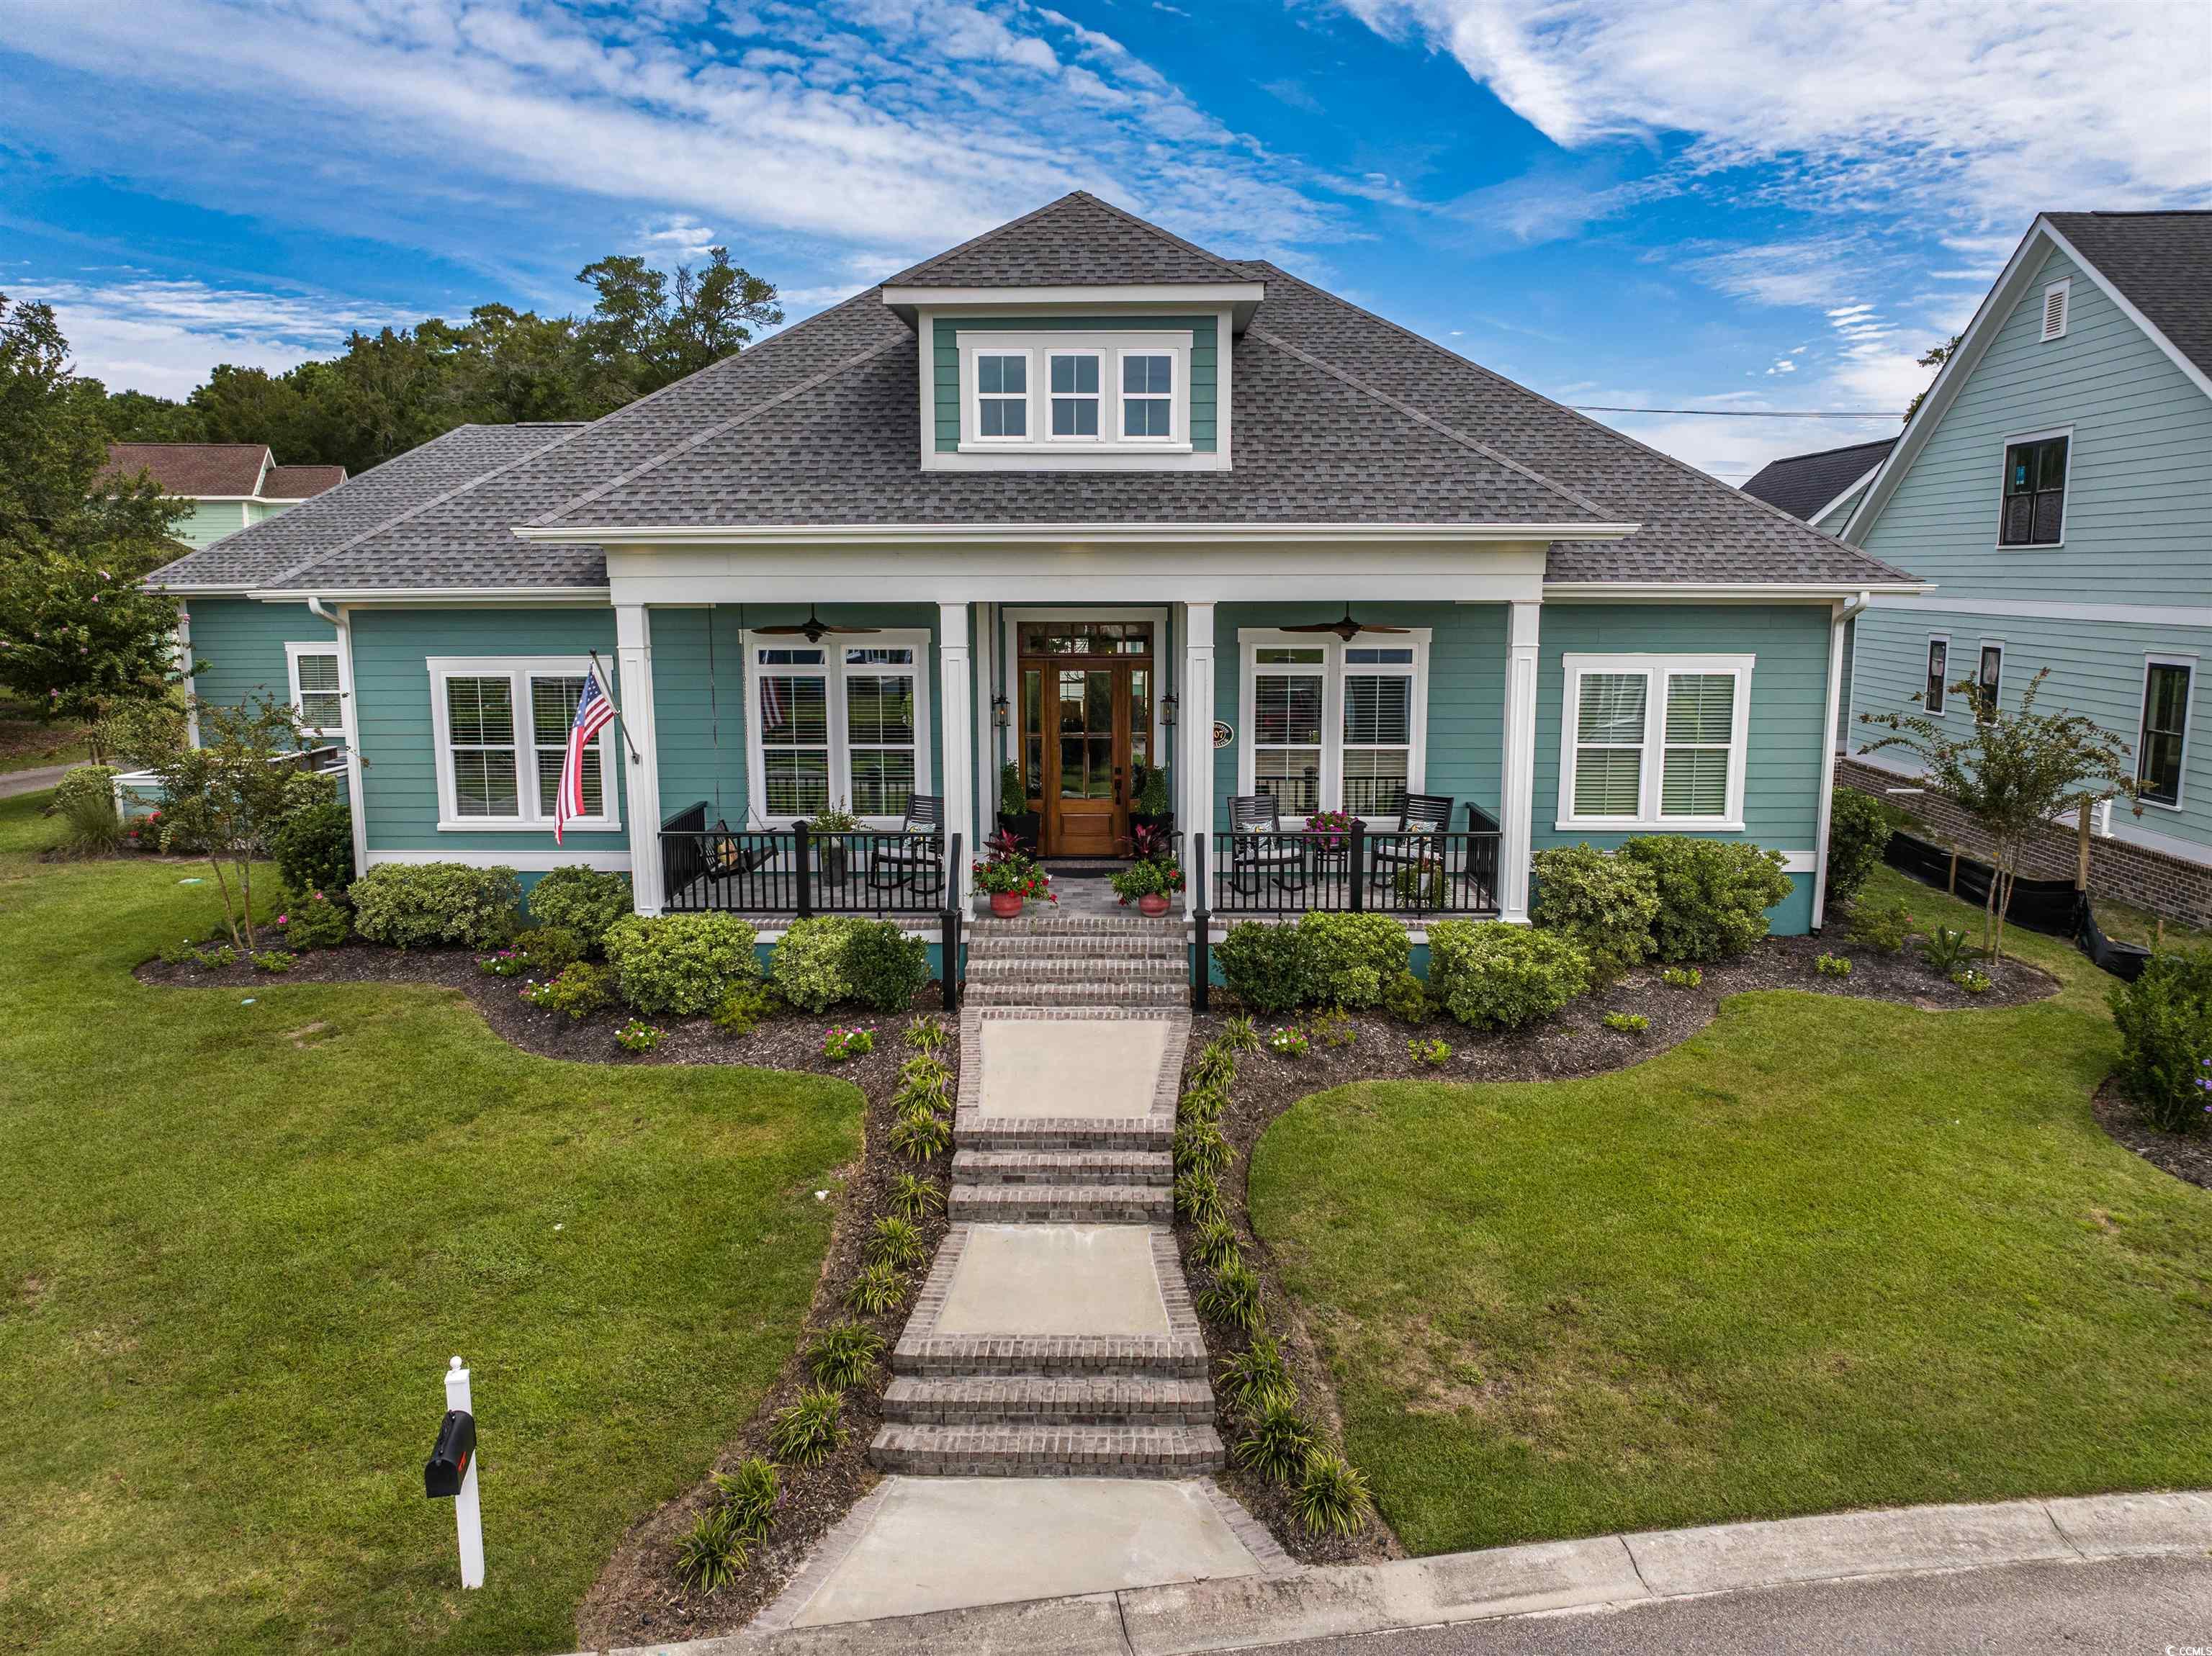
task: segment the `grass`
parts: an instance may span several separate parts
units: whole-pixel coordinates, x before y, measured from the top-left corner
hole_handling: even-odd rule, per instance
[[[848,1083],[767,1071],[556,1064],[511,1049],[459,997],[426,989],[256,983],[250,991],[143,988],[128,974],[158,944],[214,920],[213,888],[179,883],[204,870],[151,862],[40,866],[24,855],[55,832],[35,796],[0,803],[0,1649],[66,1653],[570,1651],[575,1608],[629,1522],[695,1482],[763,1394],[797,1338],[833,1216],[812,1195],[860,1147],[860,1095]],[[453,1352],[471,1361],[481,1437],[489,1586],[459,1591],[451,1503],[424,1499],[420,1475],[443,1406],[440,1374]]]
[[[1413,1552],[1860,1507],[2212,1483],[2212,1195],[2165,1175],[2106,1138],[2087,1103],[2117,1050],[2100,974],[2064,943],[2014,931],[2016,950],[2063,980],[2055,999],[2014,1009],[1942,1013],[1784,991],[1733,997],[1700,1036],[1625,1071],[1580,1082],[1470,1086],[1394,1083],[1352,1085],[1302,1101],[1265,1134],[1251,1165],[1251,1213],[1327,1347],[1346,1414],[1348,1450]],[[1876,896],[1906,895],[1925,923],[1965,924],[1971,913],[1883,870]]]

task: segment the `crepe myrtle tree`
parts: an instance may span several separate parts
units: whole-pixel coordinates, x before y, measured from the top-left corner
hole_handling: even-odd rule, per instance
[[[160,781],[163,796],[157,836],[164,850],[190,846],[202,850],[214,870],[233,943],[250,952],[259,948],[252,912],[252,872],[254,858],[266,857],[275,832],[294,812],[331,798],[331,778],[296,768],[304,744],[297,713],[289,702],[260,694],[241,705],[197,701],[199,745],[191,745],[175,720],[146,719],[141,742],[153,749],[140,755]]]
[[[0,684],[21,697],[41,720],[100,720],[125,704],[160,701],[172,694],[185,672],[200,665],[181,658],[176,644],[177,602],[88,558],[47,550],[0,562]]]
[[[2080,713],[2042,713],[2035,708],[2048,667],[2029,680],[2017,710],[2008,712],[1988,699],[1971,677],[1949,688],[1975,714],[1961,725],[1939,722],[1918,713],[1862,713],[1860,723],[1893,732],[1861,748],[1862,755],[1895,746],[1919,758],[1929,782],[1953,799],[1990,839],[1996,872],[1985,905],[1983,949],[1992,959],[2001,959],[2005,921],[2022,856],[2035,835],[2070,809],[2087,812],[2107,798],[2125,798],[2140,816],[2130,749],[2125,742]]]

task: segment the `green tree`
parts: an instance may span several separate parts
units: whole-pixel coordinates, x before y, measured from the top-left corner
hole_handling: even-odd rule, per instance
[[[732,263],[727,248],[716,246],[702,271],[680,264],[670,278],[632,256],[610,256],[580,270],[576,280],[592,288],[597,296],[592,315],[582,325],[583,337],[596,358],[623,371],[635,395],[645,395],[741,349],[752,338],[752,326],[780,324],[784,318],[773,285]]]
[[[0,567],[0,683],[21,699],[43,720],[96,720],[129,702],[161,699],[182,676],[174,640],[176,601],[81,555],[40,549],[8,558]]]
[[[2033,675],[2014,713],[1990,704],[1971,678],[1950,687],[1977,715],[1963,725],[1939,723],[1922,713],[1862,713],[1860,723],[1893,732],[1863,747],[1862,754],[1898,746],[1920,758],[1929,782],[1958,804],[1991,841],[1995,873],[1985,907],[1984,951],[2001,960],[2006,916],[2022,855],[2035,836],[2063,813],[2116,798],[2135,798],[2136,789],[2129,744],[2081,714],[2039,713],[2036,703],[2049,668]]]
[[[1933,347],[1917,360],[1918,365],[1940,370],[1955,351],[1963,338],[1963,333],[1954,335],[1942,343]],[[1925,398],[1928,391],[1924,389],[1913,397],[1903,416],[1904,422],[1908,423]]]

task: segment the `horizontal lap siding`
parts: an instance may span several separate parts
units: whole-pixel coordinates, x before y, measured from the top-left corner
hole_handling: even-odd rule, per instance
[[[289,701],[290,691],[286,643],[329,643],[335,638],[334,628],[311,614],[303,604],[265,604],[246,599],[191,598],[187,603],[193,656],[207,666],[194,676],[194,693],[212,704],[242,705],[252,696],[264,694],[281,701]]]
[[[1188,331],[1191,333],[1189,403],[1190,440],[1194,452],[1214,452],[1217,446],[1218,359],[1218,318],[1211,315],[1159,317],[1040,318],[936,317],[932,343],[936,452],[957,452],[960,431],[960,396],[957,337],[961,331],[1010,331],[1026,332]]]
[[[167,531],[168,537],[197,549],[226,535],[237,531],[246,525],[244,503],[238,501],[190,500],[191,512],[173,522]]]
[[[456,852],[556,852],[550,829],[447,832],[440,831],[428,658],[435,657],[580,656],[595,650],[609,675],[616,675],[615,622],[611,609],[551,608],[534,610],[353,610],[353,658],[368,844],[371,852],[449,849]],[[619,764],[623,831],[571,833],[560,850],[601,852],[627,849],[631,810],[625,762]]]

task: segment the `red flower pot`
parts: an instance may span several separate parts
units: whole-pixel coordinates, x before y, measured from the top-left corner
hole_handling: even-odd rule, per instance
[[[1170,906],[1170,900],[1165,894],[1152,893],[1140,895],[1137,900],[1140,914],[1150,917],[1158,917],[1167,914]]]
[[[1000,918],[1015,918],[1019,916],[1023,910],[1024,900],[1022,894],[1011,892],[989,894],[991,910],[994,916]]]

